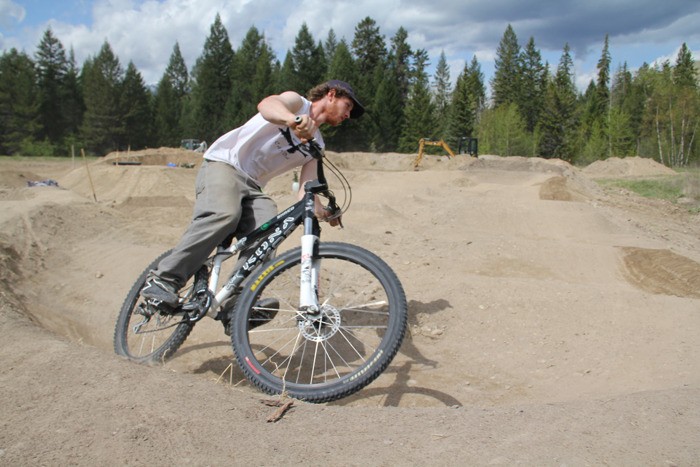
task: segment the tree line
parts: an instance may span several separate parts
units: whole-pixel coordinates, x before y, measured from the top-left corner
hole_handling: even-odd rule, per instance
[[[335,151],[416,152],[420,138],[443,139],[456,150],[468,138],[478,138],[481,153],[559,158],[578,164],[614,156],[649,156],[673,167],[697,161],[697,133],[700,116],[700,96],[694,59],[684,43],[674,64],[646,65],[634,72],[622,64],[613,74],[606,35],[595,78],[583,94],[576,90],[570,47],[565,43],[559,64],[553,70],[544,62],[533,37],[522,47],[513,28],[508,25],[498,46],[489,100],[480,63],[475,56],[462,69],[453,84],[445,53],[441,53],[432,76],[427,71],[431,61],[425,49],[414,49],[407,43],[408,32],[401,26],[388,41],[370,16],[357,23],[352,41],[337,37],[332,29],[322,41],[314,37],[305,23],[281,63],[256,27],[250,28],[238,48],[234,48],[218,14],[193,67],[188,69],[176,42],[164,73],[154,89],[149,87],[132,61],[124,68],[107,41],[79,67],[72,49],[68,52],[50,29],[46,30],[33,57],[14,48],[0,55],[0,155],[68,155],[72,146],[98,156],[117,150],[180,145],[181,139],[192,138],[210,142],[255,115],[257,103],[265,96],[291,89],[304,95],[313,86],[330,78],[350,82],[368,110],[362,119],[323,130],[327,146]]]

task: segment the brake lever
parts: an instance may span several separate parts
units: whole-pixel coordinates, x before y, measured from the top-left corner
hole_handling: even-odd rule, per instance
[[[329,222],[332,220],[337,219],[338,221],[338,225],[341,229],[345,228],[342,222],[342,212],[340,208],[336,205],[332,206],[334,207],[327,206],[325,209],[329,211],[330,215],[326,217],[325,221]]]

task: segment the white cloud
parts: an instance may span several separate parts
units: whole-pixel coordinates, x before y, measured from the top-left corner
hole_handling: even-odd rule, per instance
[[[23,21],[26,14],[25,8],[11,0],[0,0],[0,27],[9,28],[15,24]]]
[[[408,32],[408,42],[415,49],[426,49],[434,66],[444,50],[455,75],[476,55],[488,82],[499,42],[507,25],[512,25],[522,46],[532,36],[551,66],[556,67],[564,44],[569,42],[575,59],[578,84],[593,75],[606,32],[610,37],[613,66],[626,60],[632,68],[671,53],[683,42],[696,49],[700,39],[700,3],[683,0],[666,0],[660,4],[657,0],[592,0],[585,2],[542,0],[523,2],[519,0],[437,0],[429,3],[417,0],[298,0],[291,2],[287,0],[94,0],[92,4],[92,24],[76,25],[56,20],[23,28],[22,36],[0,37],[0,48],[18,47],[32,54],[49,24],[65,47],[74,49],[78,63],[97,53],[104,42],[108,41],[124,66],[132,60],[149,84],[160,80],[176,41],[190,69],[200,54],[217,12],[221,17],[235,49],[253,25],[264,34],[281,61],[305,21],[316,40],[324,41],[331,27],[338,37],[352,42],[356,25],[367,16],[375,20],[388,45],[392,37],[402,25]],[[0,0],[0,20],[23,21],[25,9],[10,0]]]

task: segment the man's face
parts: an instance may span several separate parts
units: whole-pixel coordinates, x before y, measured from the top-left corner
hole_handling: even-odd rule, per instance
[[[329,93],[329,106],[327,123],[333,126],[337,126],[345,120],[350,118],[350,114],[355,103],[348,97],[338,97],[335,90],[331,90]]]

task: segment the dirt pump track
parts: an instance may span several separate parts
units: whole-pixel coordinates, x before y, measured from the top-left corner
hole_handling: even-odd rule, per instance
[[[670,203],[641,198],[625,190],[599,187],[595,178],[668,176],[668,169],[647,159],[611,159],[580,170],[562,161],[525,158],[425,156],[415,172],[410,154],[329,153],[329,159],[342,169],[353,187],[352,207],[344,217],[345,230],[324,227],[322,239],[360,244],[385,259],[401,279],[408,297],[410,331],[396,359],[377,381],[350,398],[321,406],[296,401],[277,423],[267,422],[274,409],[260,402],[268,398],[248,385],[234,366],[231,347],[219,323],[207,319],[198,324],[177,355],[163,366],[147,367],[128,362],[112,353],[112,336],[119,307],[137,275],[156,256],[176,242],[189,220],[194,197],[194,180],[201,155],[166,148],[129,154],[115,153],[93,163],[0,160],[0,328],[0,383],[3,395],[0,422],[0,465],[329,465],[700,465],[700,217]],[[266,189],[281,207],[292,204],[291,174],[274,179]],[[27,187],[27,181],[55,179],[60,187]]]

